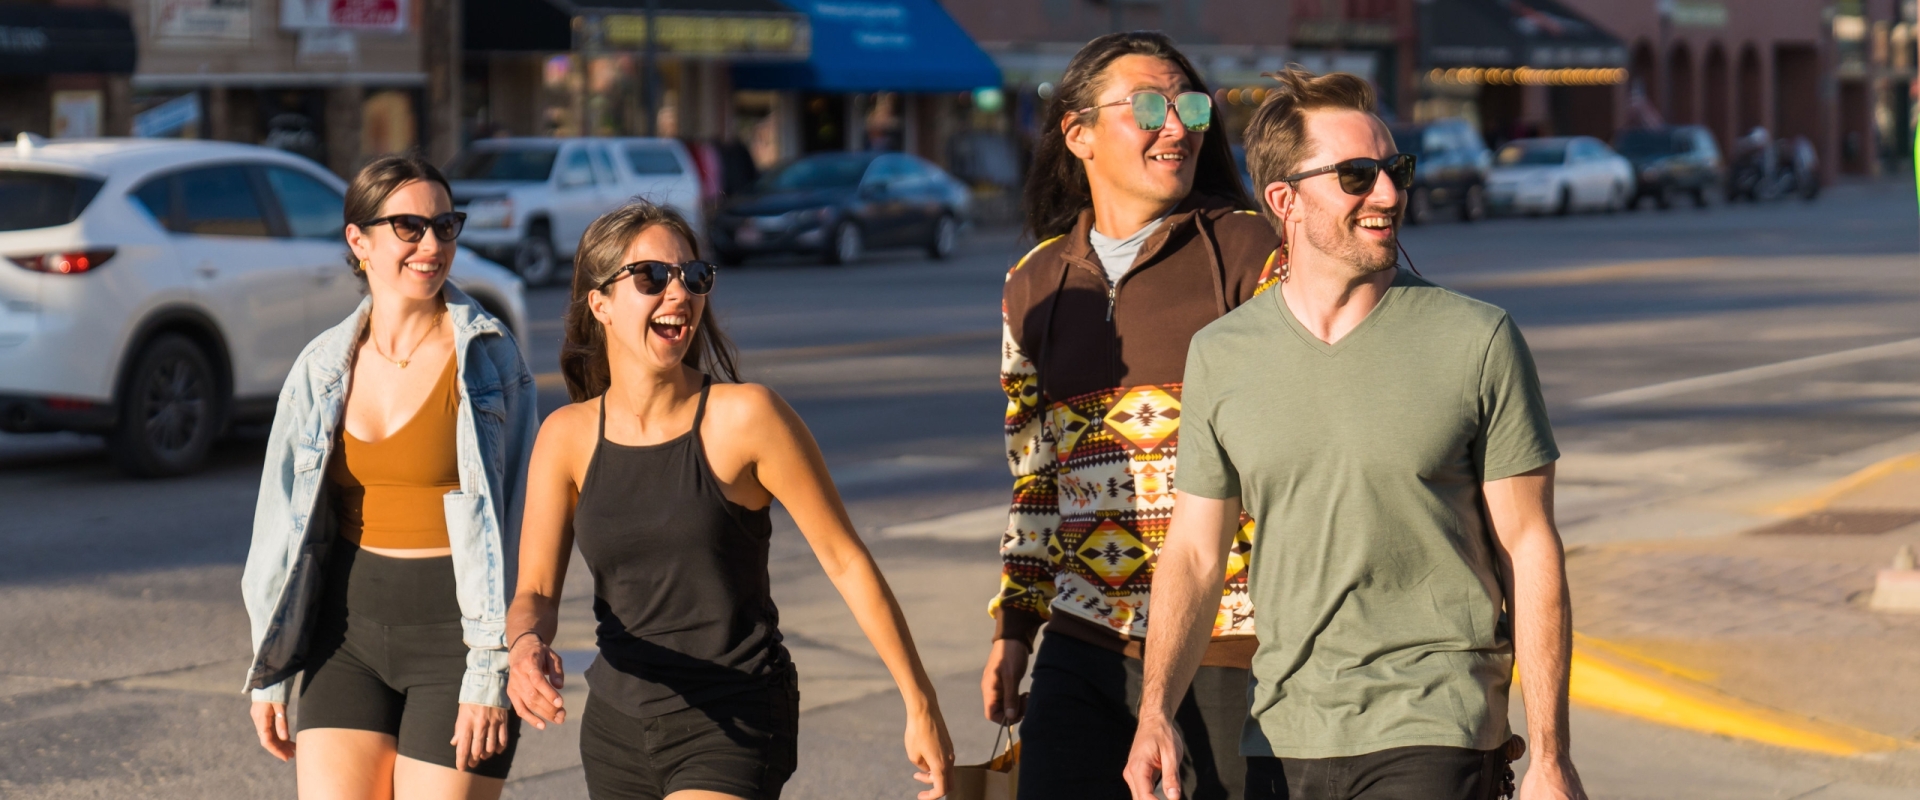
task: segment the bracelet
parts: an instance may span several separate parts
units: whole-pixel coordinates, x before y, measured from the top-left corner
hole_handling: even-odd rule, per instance
[[[544,647],[546,642],[540,639],[536,631],[532,630],[521,632],[509,645],[508,650],[510,654],[518,641],[530,635],[534,636]]]

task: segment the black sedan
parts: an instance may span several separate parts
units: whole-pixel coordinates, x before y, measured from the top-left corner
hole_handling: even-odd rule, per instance
[[[1668,209],[1679,194],[1689,195],[1696,206],[1704,208],[1723,185],[1722,159],[1712,133],[1697,124],[1623,130],[1615,136],[1614,148],[1632,163],[1636,180],[1636,189],[1627,206],[1635,209],[1643,198],[1651,198],[1659,209]]]
[[[921,246],[935,259],[950,256],[971,204],[967,187],[933,164],[905,153],[816,153],[764,175],[751,192],[730,201],[713,216],[708,235],[721,262],[736,263],[754,254],[802,252],[818,254],[827,264],[856,262],[868,247]]]

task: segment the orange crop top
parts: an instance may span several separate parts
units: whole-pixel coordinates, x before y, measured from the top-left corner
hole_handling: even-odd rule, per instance
[[[362,546],[401,549],[445,548],[450,546],[443,496],[460,488],[456,443],[459,398],[455,382],[455,358],[450,356],[445,370],[427,400],[409,421],[379,442],[363,442],[341,428],[339,453],[329,464],[328,477],[333,486],[340,535]]]

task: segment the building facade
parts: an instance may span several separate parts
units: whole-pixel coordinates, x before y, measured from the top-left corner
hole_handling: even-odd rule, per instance
[[[20,1],[0,3],[0,135],[9,141],[22,132],[52,138],[126,135],[130,124],[129,77],[138,61],[133,29],[126,8],[99,0]]]

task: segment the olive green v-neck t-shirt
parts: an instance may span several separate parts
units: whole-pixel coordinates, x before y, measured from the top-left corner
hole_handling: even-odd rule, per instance
[[[1259,642],[1243,755],[1301,758],[1344,757],[1417,744],[1490,750],[1506,741],[1513,644],[1480,485],[1545,466],[1558,458],[1534,365],[1522,336],[1505,312],[1402,272],[1366,319],[1336,344],[1322,343],[1295,319],[1276,288],[1206,326],[1191,341],[1182,398],[1178,490],[1213,499],[1241,498],[1256,525],[1249,580]]]

